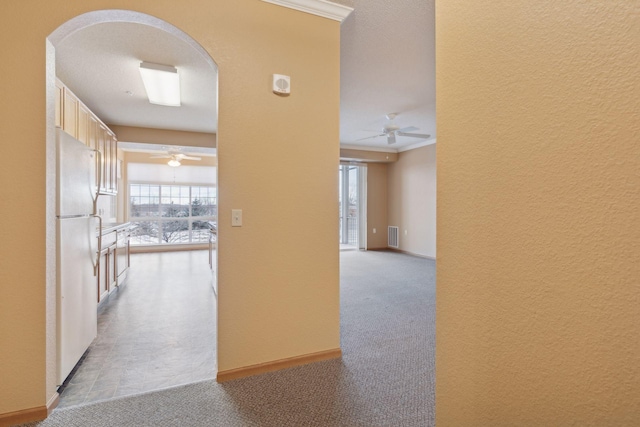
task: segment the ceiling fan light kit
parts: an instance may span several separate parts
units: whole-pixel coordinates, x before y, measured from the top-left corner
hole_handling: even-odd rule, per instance
[[[192,160],[197,161],[201,160],[201,157],[190,156],[185,154],[174,151],[170,151],[166,153],[150,156],[150,158],[155,159],[169,159],[167,164],[172,167],[177,167],[181,165],[181,161],[186,160]]]
[[[397,143],[396,142],[396,134],[395,132],[391,132],[387,134],[387,142],[389,145]]]
[[[180,89],[180,82],[179,75],[176,68],[172,66],[157,64],[146,62],[141,62],[139,68],[142,80],[150,103],[165,106],[181,106]]]
[[[368,137],[358,139],[358,141],[385,136],[387,137],[387,142],[389,145],[397,143],[396,136],[403,137],[408,137],[424,139],[430,138],[430,134],[425,134],[411,133],[414,131],[419,130],[419,128],[412,126],[401,128],[392,121],[400,114],[398,113],[389,113],[385,116],[390,122],[383,127],[380,134]]]

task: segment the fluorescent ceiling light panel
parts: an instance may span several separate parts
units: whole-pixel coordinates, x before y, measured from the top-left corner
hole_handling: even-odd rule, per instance
[[[179,76],[176,68],[171,66],[142,62],[139,68],[148,98],[150,103],[159,105],[170,106],[181,106],[180,95],[180,85]]]

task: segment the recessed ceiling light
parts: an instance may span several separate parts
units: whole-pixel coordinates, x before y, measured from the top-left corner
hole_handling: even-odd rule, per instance
[[[181,106],[180,93],[180,85],[179,76],[176,68],[172,66],[149,63],[150,62],[142,62],[139,68],[148,98],[150,103],[159,105],[170,106]]]

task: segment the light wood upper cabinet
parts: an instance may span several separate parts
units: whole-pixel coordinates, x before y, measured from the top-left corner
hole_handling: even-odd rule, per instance
[[[66,132],[100,153],[97,157],[96,174],[96,184],[99,184],[99,193],[113,195],[117,193],[117,139],[114,133],[60,81],[56,78],[56,126],[60,127]]]
[[[112,193],[114,194],[118,193],[118,141],[115,134],[113,132],[109,131],[111,150],[111,156],[110,175],[111,179],[109,183],[111,184],[110,188]]]
[[[111,178],[111,188],[113,194],[117,194],[118,190],[118,173],[117,175],[118,167],[118,141],[115,135],[112,133],[111,145],[112,151],[112,160],[111,171],[112,169]]]
[[[79,101],[77,97],[70,91],[65,86],[64,90],[63,109],[63,130],[71,135],[75,138],[78,138],[78,131],[77,127],[78,121],[78,111]]]
[[[111,144],[109,132],[106,126],[102,123],[98,123],[98,151],[100,152],[101,166],[100,170],[101,178],[100,193],[105,194],[110,194],[110,183],[111,175],[110,177],[111,151],[110,146]]]
[[[90,110],[82,103],[80,101],[78,104],[77,129],[77,139],[84,143],[88,146],[90,146],[89,135],[89,117],[91,114]]]
[[[91,148],[98,151],[98,121],[94,115],[90,114],[88,118],[88,139],[86,144]]]
[[[97,121],[96,126],[96,149],[99,153],[98,158],[99,165],[98,163],[97,173],[99,181],[99,187],[100,193],[104,193],[105,189],[105,162],[105,128],[103,124]]]
[[[99,121],[97,124],[98,128],[97,137],[98,145],[97,149],[100,153],[100,170],[101,176],[100,194],[117,194],[117,140],[115,134]]]

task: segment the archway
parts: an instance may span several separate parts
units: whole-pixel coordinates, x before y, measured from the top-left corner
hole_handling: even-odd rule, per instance
[[[57,275],[56,252],[58,246],[55,221],[56,167],[56,140],[54,120],[55,114],[55,81],[56,77],[55,50],[65,39],[78,32],[98,24],[117,23],[124,23],[137,24],[155,28],[168,34],[185,43],[207,63],[213,73],[217,76],[217,66],[212,58],[198,43],[185,33],[167,22],[142,13],[123,10],[101,10],[87,13],[76,17],[68,21],[56,29],[47,39],[47,70],[46,74],[47,94],[47,165],[47,201],[46,205],[47,215],[47,240],[46,244],[47,264],[47,390],[55,389],[58,382],[56,378],[57,360],[56,348],[57,344],[56,335],[57,314],[56,310],[57,292],[56,279]],[[217,96],[215,102],[217,111]]]

